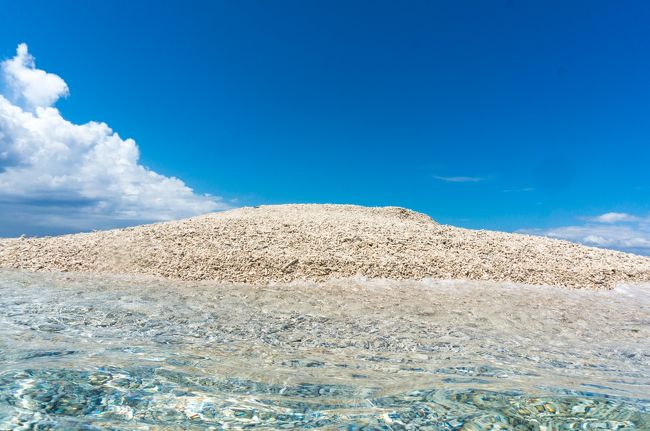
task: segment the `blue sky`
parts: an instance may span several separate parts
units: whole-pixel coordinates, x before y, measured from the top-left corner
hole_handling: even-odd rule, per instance
[[[137,163],[165,177],[177,177],[198,196],[208,193],[217,201],[214,207],[301,202],[322,202],[404,206],[427,213],[441,222],[468,227],[539,233],[650,254],[650,3],[643,1],[372,1],[92,2],[0,1],[0,59],[14,58],[18,44],[27,43],[38,68],[63,78],[70,94],[60,92],[55,106],[69,124],[103,121],[123,139],[134,138],[140,151]],[[122,198],[106,198],[94,190],[39,193],[32,183],[21,196],[1,199],[0,208],[7,215],[1,235],[59,232],[127,224],[156,218],[154,203],[144,211],[131,211]],[[39,227],[33,215],[56,213],[58,222]],[[210,207],[198,198],[179,204],[199,210]],[[171,212],[159,219],[186,214]],[[106,205],[117,209],[101,214]]]

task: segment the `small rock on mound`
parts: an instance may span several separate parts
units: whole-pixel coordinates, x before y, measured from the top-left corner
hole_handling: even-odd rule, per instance
[[[592,248],[560,240],[499,232],[471,230],[438,224],[425,215],[397,207],[374,208],[346,205],[281,205],[238,209],[182,220],[107,231],[43,238],[0,239],[0,267],[45,270],[147,274],[190,280],[215,280],[256,283],[305,279],[319,280],[360,275],[379,278],[412,279],[426,278],[487,280],[584,288],[610,288],[619,282],[650,281],[650,258],[614,251]]]

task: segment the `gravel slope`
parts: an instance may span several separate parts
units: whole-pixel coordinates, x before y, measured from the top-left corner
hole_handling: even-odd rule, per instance
[[[619,282],[650,282],[650,258],[583,246],[569,242],[525,235],[463,229],[439,224],[422,214],[396,207],[372,208],[347,205],[281,205],[242,208],[178,221],[146,225],[130,228],[45,238],[0,239],[0,267],[45,270],[147,274],[190,280],[214,280],[255,283],[304,279],[320,280],[361,275],[374,278],[417,279],[423,278],[488,280],[585,288],[611,288]]]

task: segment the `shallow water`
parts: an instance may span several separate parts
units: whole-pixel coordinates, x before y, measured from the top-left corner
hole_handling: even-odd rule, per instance
[[[270,429],[311,428],[334,429],[533,430],[650,429],[650,286],[627,286],[608,293],[472,282],[349,280],[321,284],[299,283],[261,287],[208,283],[161,282],[155,279],[0,271],[0,429]]]

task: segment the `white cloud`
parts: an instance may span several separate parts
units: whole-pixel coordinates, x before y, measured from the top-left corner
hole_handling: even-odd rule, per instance
[[[139,164],[139,150],[134,140],[122,138],[105,123],[93,122],[78,125],[66,120],[53,105],[57,99],[68,94],[68,87],[60,77],[35,68],[35,63],[25,44],[20,44],[14,58],[3,62],[1,68],[3,90],[0,94],[0,223],[16,220],[1,220],[13,213],[25,216],[23,226],[27,230],[29,224],[73,228],[107,227],[126,223],[167,220],[204,213],[227,207],[218,197],[196,194],[179,179],[161,175]]]
[[[629,222],[637,221],[640,220],[636,217],[626,213],[614,212],[609,212],[598,216],[587,219],[595,222],[606,223]]]
[[[475,182],[479,182],[484,180],[485,179],[481,177],[463,176],[434,176],[434,178],[445,182],[460,183]]]
[[[69,95],[69,91],[67,86],[63,79],[56,75],[35,68],[34,58],[29,54],[27,45],[23,43],[18,46],[15,57],[2,63],[2,74],[7,90],[7,95],[11,101],[25,109],[30,110],[39,107],[48,107],[53,105],[60,97]]]
[[[519,232],[539,235],[581,243],[586,245],[621,250],[650,256],[650,217],[643,217],[620,213],[607,213],[600,216],[586,218],[587,222],[581,225],[566,226],[547,229],[527,229]]]

